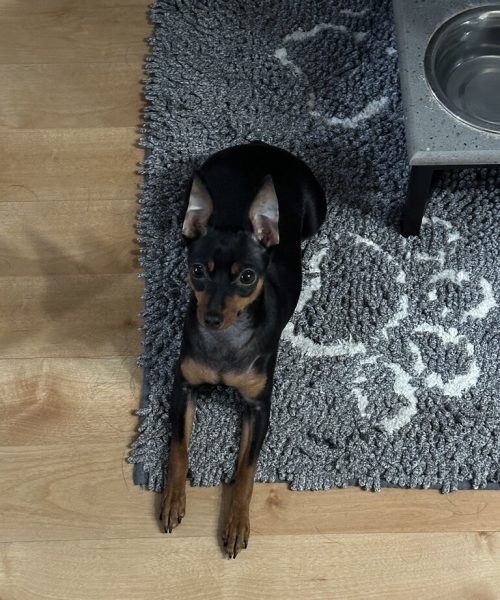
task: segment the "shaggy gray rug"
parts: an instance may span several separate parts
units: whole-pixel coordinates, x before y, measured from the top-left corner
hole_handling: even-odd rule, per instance
[[[139,434],[129,457],[136,464],[136,482],[160,489],[168,450],[168,401],[188,294],[185,278],[185,254],[180,235],[183,189],[193,168],[214,151],[256,138],[291,150],[308,162],[327,191],[329,213],[321,233],[304,246],[304,290],[294,317],[284,333],[276,373],[270,429],[258,464],[259,481],[288,481],[293,489],[318,489],[355,483],[373,490],[383,485],[439,487],[446,492],[464,483],[478,488],[500,480],[499,271],[500,174],[494,169],[445,173],[435,187],[419,239],[403,239],[397,229],[406,187],[407,171],[391,6],[387,0],[256,0],[159,0],[151,10],[154,28],[147,68],[144,144],[147,149],[139,227],[143,248],[144,294],[145,389]],[[238,445],[240,403],[232,392],[219,389],[200,399],[190,451],[192,483],[211,486],[232,477]]]

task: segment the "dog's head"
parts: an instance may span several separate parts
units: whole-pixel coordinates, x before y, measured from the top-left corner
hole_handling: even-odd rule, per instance
[[[248,229],[234,230],[210,226],[210,220],[215,206],[209,193],[199,176],[195,175],[192,182],[182,233],[190,241],[188,258],[189,268],[188,281],[194,291],[197,302],[197,317],[200,325],[214,329],[223,329],[233,324],[236,320],[261,294],[269,258],[268,249],[279,243],[278,216],[278,202],[273,182],[270,176],[265,177],[248,210]]]

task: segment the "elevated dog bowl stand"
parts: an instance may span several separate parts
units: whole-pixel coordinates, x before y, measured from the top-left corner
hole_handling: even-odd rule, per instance
[[[405,123],[407,150],[410,168],[408,193],[402,216],[401,231],[403,235],[418,235],[430,192],[433,176],[437,171],[451,168],[482,167],[500,164],[500,133],[491,132],[467,124],[447,109],[437,97],[427,80],[424,62],[427,48],[434,32],[444,23],[456,15],[468,9],[484,7],[500,10],[500,3],[468,0],[393,0],[400,77]],[[500,89],[495,89],[490,92],[498,96],[498,105],[500,111]]]

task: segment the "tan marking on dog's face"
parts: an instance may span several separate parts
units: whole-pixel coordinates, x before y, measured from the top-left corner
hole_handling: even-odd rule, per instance
[[[264,282],[263,278],[259,278],[252,294],[246,297],[236,294],[226,297],[223,311],[223,322],[219,329],[223,329],[233,324],[236,320],[240,312],[257,299],[262,291]],[[188,283],[192,289],[195,295],[197,303],[197,318],[200,324],[204,325],[208,302],[210,298],[206,292],[197,290],[190,275],[188,275]],[[241,265],[237,263],[233,263],[231,270],[233,273],[233,269],[241,269]]]
[[[231,371],[223,374],[222,379],[223,383],[238,390],[244,397],[255,399],[265,388],[267,381],[266,375],[255,371],[239,372]]]
[[[204,325],[208,302],[209,302],[209,297],[207,293],[203,291],[198,291],[193,283],[191,276],[188,273],[188,283],[195,295],[196,300],[197,304],[197,319],[200,324]],[[210,265],[207,266],[210,268]]]
[[[189,384],[195,386],[205,384],[209,384],[214,385],[220,382],[220,378],[216,371],[203,364],[198,362],[191,358],[185,358],[180,365],[181,373]]]
[[[237,263],[233,263],[231,266],[231,274],[234,275],[235,275],[239,273],[241,269],[241,265]]]
[[[214,268],[215,268],[215,264],[213,260],[214,259],[209,259],[207,263],[207,267],[209,272],[213,272]]]
[[[254,290],[249,296],[245,297],[236,294],[232,296],[228,296],[226,299],[223,311],[224,321],[224,327],[227,327],[235,322],[240,312],[241,312],[257,299],[261,293],[263,288],[263,278],[260,278],[258,281]]]
[[[198,291],[191,285],[195,295],[197,303],[197,318],[199,323],[204,325],[205,318],[209,297],[205,292]]]

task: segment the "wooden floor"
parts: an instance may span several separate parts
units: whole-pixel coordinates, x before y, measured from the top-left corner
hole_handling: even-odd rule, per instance
[[[142,63],[150,28],[146,16],[147,0],[0,0],[0,599],[5,600],[42,598],[116,600],[160,598],[215,599],[450,599],[489,600],[500,599],[500,496],[495,492],[461,492],[445,496],[436,491],[385,490],[377,495],[354,489],[294,494],[281,485],[257,485],[252,506],[252,532],[249,548],[233,561],[224,560],[218,541],[222,489],[188,489],[188,513],[181,527],[170,537],[159,532],[154,495],[134,487],[125,457],[137,423],[130,411],[138,405],[141,375],[134,363],[140,347],[138,314],[141,294],[134,229],[137,178],[134,173],[142,152],[135,146],[140,122]]]

